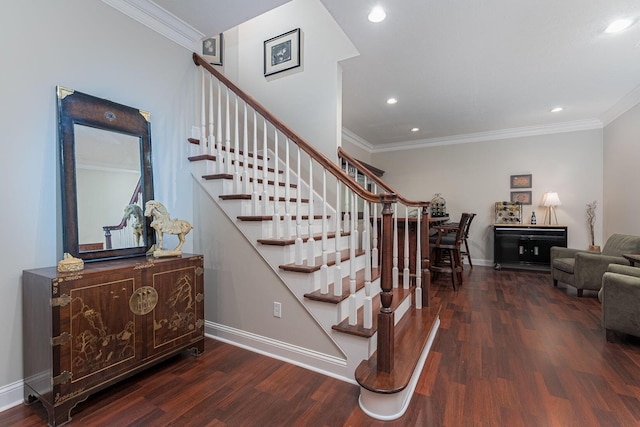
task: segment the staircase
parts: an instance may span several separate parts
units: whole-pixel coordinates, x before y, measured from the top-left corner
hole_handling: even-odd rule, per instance
[[[202,113],[201,140],[190,139],[193,155],[189,157],[194,178],[232,221],[240,233],[255,249],[253,256],[261,256],[277,274],[283,285],[293,293],[346,355],[346,365],[334,368],[337,376],[355,378],[361,388],[360,405],[367,414],[381,420],[397,419],[406,410],[439,324],[438,307],[429,307],[428,238],[427,202],[414,202],[404,199],[345,152],[339,152],[346,165],[346,171],[337,166],[278,120],[194,52],[193,61],[202,68]],[[410,209],[417,210],[417,217],[410,219],[415,228],[409,236]],[[405,235],[398,237],[398,220],[405,221]],[[404,207],[404,219],[399,217]]]

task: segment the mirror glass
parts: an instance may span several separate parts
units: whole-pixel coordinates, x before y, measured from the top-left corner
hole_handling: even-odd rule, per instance
[[[154,242],[154,235],[150,227],[150,220],[143,215],[145,202],[153,198],[149,113],[69,89],[58,87],[59,136],[61,169],[63,224],[63,250],[86,261],[144,255]]]

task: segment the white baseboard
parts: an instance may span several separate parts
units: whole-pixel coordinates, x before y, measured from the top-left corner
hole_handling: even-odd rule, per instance
[[[13,383],[0,387],[0,412],[4,411],[8,409],[16,406],[23,403],[24,393],[24,380],[20,380]]]
[[[347,360],[273,339],[205,320],[205,336],[227,343],[276,359],[353,384],[357,384],[354,378],[348,377],[340,372],[347,372]]]

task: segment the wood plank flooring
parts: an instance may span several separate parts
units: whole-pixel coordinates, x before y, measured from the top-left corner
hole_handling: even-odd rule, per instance
[[[374,421],[358,408],[358,387],[217,341],[207,340],[205,353],[198,358],[182,355],[91,397],[73,410],[71,426],[455,426],[640,426],[640,339],[620,336],[615,343],[606,343],[600,324],[600,305],[594,293],[585,293],[585,298],[577,298],[573,288],[553,288],[548,273],[501,270],[477,266],[464,272],[465,284],[455,293],[445,275],[432,285],[435,302],[441,304],[441,326],[407,412],[402,418],[391,422]],[[46,412],[40,403],[28,406],[20,405],[0,413],[0,426],[46,426]]]

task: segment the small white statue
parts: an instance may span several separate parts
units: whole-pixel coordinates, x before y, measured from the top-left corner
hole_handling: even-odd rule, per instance
[[[134,219],[133,219],[131,226],[134,236],[136,242],[136,246],[140,246],[140,239],[143,233],[143,228],[144,220],[143,213],[141,207],[136,204],[130,204],[125,207],[124,212],[124,216],[127,222],[132,215]]]
[[[185,220],[171,219],[167,209],[161,203],[154,200],[150,200],[145,205],[145,210],[144,215],[148,217],[154,217],[150,225],[155,230],[157,238],[157,243],[153,253],[154,257],[179,256],[182,254],[181,249],[185,241],[185,237],[193,228],[191,224]],[[162,248],[163,234],[166,233],[177,235],[179,239],[179,243],[175,249],[171,250],[166,250]]]
[[[64,253],[63,260],[59,261],[57,267],[57,271],[62,273],[71,272],[75,272],[80,271],[84,269],[84,263],[82,259],[76,258],[72,256],[72,255],[68,253]]]

